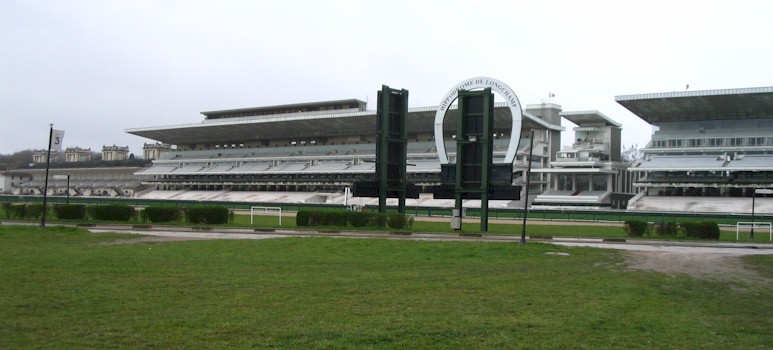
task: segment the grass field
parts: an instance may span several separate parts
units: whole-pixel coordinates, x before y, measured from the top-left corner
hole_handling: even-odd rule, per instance
[[[526,348],[531,349],[768,349],[773,343],[773,285],[773,256],[759,256],[745,260],[761,277],[753,281],[733,281],[627,270],[624,252],[534,244],[398,241],[375,239],[293,238],[241,241],[227,240],[116,244],[133,236],[114,234],[93,234],[79,229],[0,226],[0,349],[69,348],[137,348],[424,349]]]

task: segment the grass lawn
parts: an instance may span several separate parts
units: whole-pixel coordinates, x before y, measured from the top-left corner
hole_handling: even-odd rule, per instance
[[[380,239],[294,238],[241,241],[223,240],[158,243],[110,244],[133,236],[113,234],[92,234],[80,229],[0,226],[0,349],[61,348],[255,348],[302,349],[477,349],[481,348],[626,349],[676,348],[683,349],[768,349],[773,342],[773,287],[773,256],[759,256],[746,260],[765,281],[735,282],[626,270],[623,252],[585,248],[572,248],[538,244],[399,241]],[[566,256],[545,253],[562,251]]]

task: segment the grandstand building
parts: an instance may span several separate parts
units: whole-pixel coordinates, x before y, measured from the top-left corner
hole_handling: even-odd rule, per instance
[[[578,111],[576,112],[564,112],[560,115],[577,125],[574,130],[576,141],[570,146],[558,152],[551,166],[534,170],[535,172],[549,174],[550,183],[547,190],[535,198],[533,208],[553,209],[558,208],[613,209],[625,209],[628,201],[633,195],[633,190],[627,164],[621,161],[621,125],[598,111]]]
[[[18,186],[23,183],[32,180],[32,175],[28,173],[22,172],[0,171],[0,194],[7,194],[12,193],[13,188]]]
[[[43,195],[45,190],[47,195],[58,196],[88,196],[111,197],[134,197],[142,193],[147,187],[141,184],[134,173],[150,165],[150,160],[136,159],[129,152],[129,147],[114,146],[103,146],[101,159],[93,159],[91,150],[78,147],[69,147],[63,152],[64,157],[54,157],[54,153],[61,154],[52,150],[52,155],[49,165],[49,180],[46,188],[46,165],[47,151],[41,150],[34,151],[32,163],[27,168],[9,170],[5,175],[6,179],[10,179],[9,186],[4,188],[2,192],[17,195]]]
[[[634,184],[640,191],[629,203],[629,209],[651,211],[680,211],[750,213],[754,210],[759,213],[773,213],[773,198],[756,198],[756,209],[752,206],[755,189],[773,189],[773,87],[691,91],[615,96],[616,101],[645,121],[657,127],[650,143],[643,150],[644,158],[632,166],[629,170],[640,174]]]
[[[203,112],[203,122],[178,125],[127,129],[126,132],[169,145],[149,167],[135,172],[142,183],[154,189],[140,197],[151,198],[267,202],[317,202],[337,204],[353,203],[346,194],[355,181],[373,177],[375,172],[376,111],[367,109],[364,100],[341,100]],[[408,136],[408,180],[424,189],[419,199],[409,200],[407,205],[453,206],[453,200],[433,200],[429,187],[439,184],[440,167],[434,136],[434,120],[437,107],[408,108],[407,122]],[[524,152],[528,152],[530,130],[535,128],[534,168],[548,167],[560,145],[560,106],[550,103],[525,106],[522,130],[511,131],[522,133],[519,150],[513,169],[516,184],[523,184],[526,166]],[[507,103],[495,103],[495,163],[504,159],[510,139],[511,117]],[[454,153],[455,118],[445,118],[443,130],[446,149],[453,160]],[[547,174],[534,173],[532,193],[540,193],[548,183]],[[378,199],[361,198],[355,200],[364,205],[370,205]],[[502,201],[491,206],[514,206],[515,202]],[[480,206],[479,201],[470,200],[464,206]]]
[[[47,191],[47,195],[60,196],[66,196],[69,191],[70,196],[130,197],[140,194],[145,188],[133,173],[149,166],[150,161],[142,159],[125,159],[112,161],[93,160],[70,162],[51,162]],[[46,163],[35,163],[26,168],[7,171],[6,176],[20,180],[12,184],[11,191],[13,195],[42,195],[45,188]]]

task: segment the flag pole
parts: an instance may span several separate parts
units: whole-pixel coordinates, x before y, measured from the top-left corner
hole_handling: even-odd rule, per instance
[[[529,192],[531,172],[532,158],[533,154],[534,136],[534,129],[531,129],[530,140],[530,145],[528,157],[528,163],[526,175],[526,184],[524,205],[523,218],[522,229],[520,241],[522,245],[526,243],[526,230],[528,211],[528,206]]]
[[[53,124],[50,124],[49,138],[48,151],[47,153],[46,168],[44,185],[43,198],[43,204],[42,215],[41,219],[40,228],[45,228],[45,223],[47,212],[46,208],[47,206],[47,195],[48,181],[50,165],[51,147],[53,135]]]

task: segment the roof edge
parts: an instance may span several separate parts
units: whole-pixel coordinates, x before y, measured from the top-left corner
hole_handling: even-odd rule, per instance
[[[773,87],[755,87],[753,88],[738,88],[724,89],[704,90],[684,91],[680,91],[656,93],[635,94],[629,95],[618,95],[613,98],[618,102],[625,101],[651,99],[669,98],[692,97],[724,95],[749,94],[768,93],[773,93]]]

